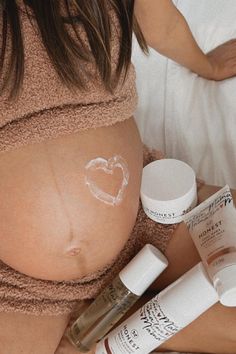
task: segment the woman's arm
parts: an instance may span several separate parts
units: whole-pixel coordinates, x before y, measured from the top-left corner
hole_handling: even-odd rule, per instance
[[[207,54],[203,53],[196,42],[184,17],[173,4],[171,0],[135,0],[135,14],[141,29],[148,45],[163,55],[175,61],[201,76],[208,79],[219,80],[225,79],[236,75],[236,40],[232,40],[225,43]]]

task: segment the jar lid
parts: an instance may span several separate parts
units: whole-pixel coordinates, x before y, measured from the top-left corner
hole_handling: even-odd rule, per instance
[[[182,161],[174,159],[162,159],[153,162],[144,167],[143,171],[141,187],[141,200],[145,213],[152,219],[157,222],[167,224],[180,223],[183,219],[183,215],[197,205],[197,190],[195,173],[191,167]]]
[[[150,244],[146,244],[141,250],[128,264],[119,274],[120,279],[129,290],[134,294],[141,296],[153,282],[164,270],[168,264],[168,260],[157,248]]]

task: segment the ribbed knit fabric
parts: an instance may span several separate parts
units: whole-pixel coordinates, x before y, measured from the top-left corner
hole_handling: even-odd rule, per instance
[[[20,5],[20,15],[25,54],[25,69],[23,87],[19,97],[16,101],[8,101],[9,90],[0,96],[0,152],[11,150],[29,144],[40,142],[44,140],[88,129],[108,126],[127,119],[133,115],[137,102],[134,67],[131,65],[126,78],[122,76],[113,94],[109,93],[105,88],[94,63],[87,63],[81,62],[81,71],[87,86],[87,90],[75,89],[73,92],[62,83],[52,64],[44,47],[34,17],[29,17]],[[114,13],[110,10],[112,33],[111,49],[112,57],[112,68],[114,74],[119,52],[119,23]],[[79,34],[86,46],[90,46],[82,26],[78,24]],[[10,41],[7,47],[6,63],[9,62]]]
[[[78,90],[73,93],[61,83],[52,65],[42,44],[34,18],[29,19],[23,8],[20,6],[20,14],[24,39],[25,55],[25,72],[22,92],[16,102],[8,102],[7,93],[0,97],[0,152],[8,151],[29,144],[87,129],[111,125],[129,118],[134,112],[136,105],[135,75],[133,66],[131,66],[124,83],[122,77],[113,95],[107,92],[98,76],[96,69],[92,63],[84,65],[84,70],[89,71],[90,77],[87,81],[87,91]],[[151,243],[164,251],[174,227],[159,225],[148,219],[140,207],[136,223],[127,243],[116,259],[104,269],[78,280],[68,281],[48,281],[32,278],[16,271],[0,261],[0,311],[11,312],[11,311],[38,315],[57,315],[71,312],[81,300],[94,298],[119,272],[146,243]],[[114,69],[119,51],[119,31],[117,19],[111,11],[112,27],[112,54]],[[146,151],[143,158],[147,163],[158,156]],[[86,44],[87,40],[82,28],[79,28],[80,34]]]
[[[104,269],[78,280],[68,281],[48,281],[32,278],[18,272],[1,262],[0,265],[0,312],[18,312],[26,314],[43,315],[58,315],[72,312],[81,300],[94,298],[106,285],[110,283],[119,272],[145,244],[150,243],[164,252],[175,228],[175,225],[162,225],[154,222],[145,215],[140,205],[136,223],[130,236],[125,246],[116,259]],[[144,152],[144,164],[151,162],[154,159],[162,155],[152,152]]]

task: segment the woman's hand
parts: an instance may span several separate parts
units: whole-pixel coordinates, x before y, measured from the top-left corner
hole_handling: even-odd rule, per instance
[[[222,188],[223,187],[212,185],[202,184],[202,185],[198,187],[198,204],[199,204],[208,198]],[[235,206],[236,204],[236,191],[235,189],[231,189],[231,193],[233,198],[234,204]]]
[[[209,79],[215,80],[217,81],[226,79],[232,77],[236,75],[236,39],[232,39],[220,45],[208,53],[207,54],[208,59],[210,62],[212,69],[212,73],[209,77]]]

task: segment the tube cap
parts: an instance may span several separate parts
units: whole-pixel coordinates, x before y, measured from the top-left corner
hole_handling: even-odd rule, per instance
[[[216,274],[213,279],[216,290],[218,292],[221,304],[226,305],[224,306],[235,307],[236,305],[236,265],[232,265],[223,269]]]
[[[153,245],[147,244],[141,250],[128,264],[119,274],[119,276],[124,285],[134,294],[141,296],[153,282],[164,270],[167,266],[168,262],[165,256],[155,247]]]

